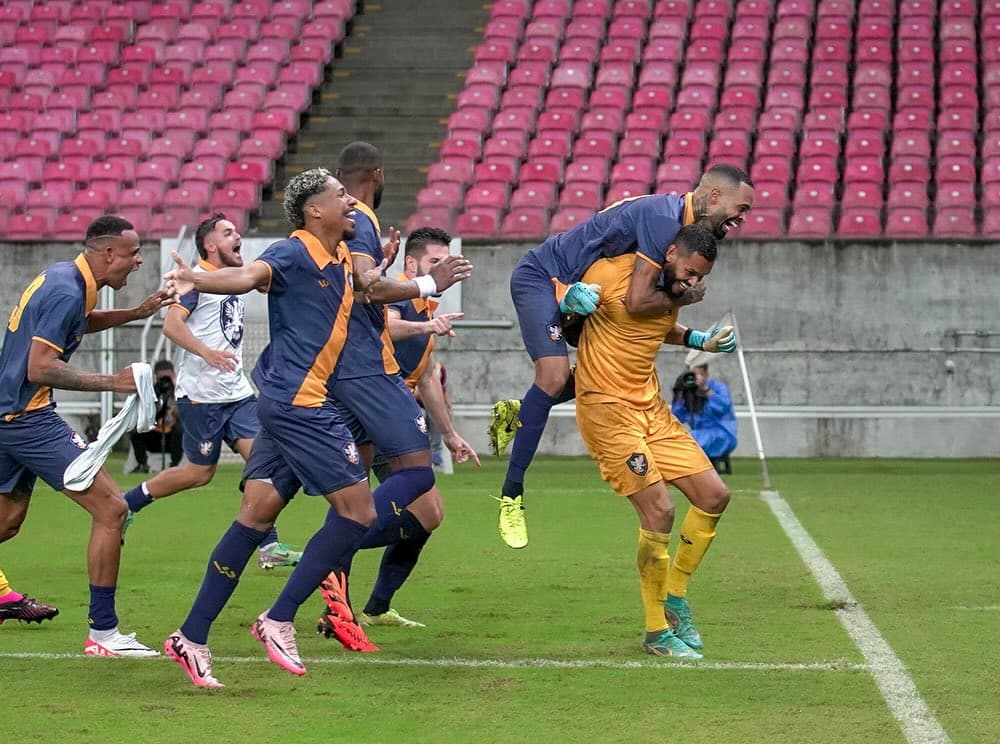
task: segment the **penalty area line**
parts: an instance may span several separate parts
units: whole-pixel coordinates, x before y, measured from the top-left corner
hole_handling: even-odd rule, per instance
[[[799,520],[788,503],[775,491],[762,491],[759,496],[767,504],[822,591],[826,600],[837,605],[837,618],[867,663],[867,667],[890,711],[899,723],[908,744],[948,744],[951,740],[920,693],[902,661],[896,654],[861,605],[853,596],[842,577]]]
[[[308,665],[334,664],[338,665],[497,669],[601,669],[624,670],[644,669],[659,670],[667,668],[720,671],[870,671],[867,665],[844,661],[795,662],[769,662],[636,660],[565,660],[541,658],[516,660],[490,659],[443,658],[432,659],[375,657],[368,655],[345,655],[336,657],[304,658],[303,662]],[[83,654],[38,652],[0,652],[0,659],[51,660],[84,659]],[[265,656],[214,656],[214,662],[249,664],[270,663]],[[165,655],[156,658],[166,661]]]

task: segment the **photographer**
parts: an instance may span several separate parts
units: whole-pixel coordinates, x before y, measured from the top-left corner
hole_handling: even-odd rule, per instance
[[[136,473],[146,473],[150,471],[147,452],[157,452],[170,457],[170,467],[178,466],[183,456],[182,443],[183,430],[179,421],[177,405],[175,397],[175,373],[173,365],[169,360],[161,359],[154,366],[154,390],[157,396],[156,426],[151,430],[144,433],[134,432],[130,438],[137,463],[131,472]]]
[[[737,445],[737,426],[730,392],[724,382],[708,378],[708,364],[695,367],[679,376],[675,382],[672,410],[677,419],[687,425],[696,441],[716,466],[727,458]]]

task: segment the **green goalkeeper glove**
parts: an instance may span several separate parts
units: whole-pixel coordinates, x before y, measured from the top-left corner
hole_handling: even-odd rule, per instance
[[[720,352],[727,353],[733,352],[737,346],[736,332],[732,326],[714,326],[705,332],[689,329],[685,332],[684,345],[690,348],[716,353]]]

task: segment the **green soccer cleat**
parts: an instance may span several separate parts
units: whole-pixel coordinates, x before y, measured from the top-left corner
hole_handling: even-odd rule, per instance
[[[673,630],[668,628],[662,631],[646,633],[642,649],[649,654],[664,657],[695,660],[703,658],[702,654],[691,648],[678,637]]]
[[[498,525],[500,535],[504,542],[510,547],[514,549],[524,548],[528,542],[527,532],[522,495],[513,498],[505,496],[496,499],[500,502]]]
[[[499,401],[493,405],[490,424],[488,430],[489,443],[494,455],[501,456],[506,450],[516,433],[517,428],[521,426],[519,415],[521,400],[509,399]]]
[[[402,616],[394,609],[391,608],[383,613],[375,615],[369,615],[363,612],[358,614],[358,619],[361,625],[366,627],[375,626],[391,626],[411,628],[423,628],[427,626],[422,623],[408,619]]]
[[[293,550],[289,544],[277,542],[260,548],[258,552],[258,564],[260,568],[269,570],[278,567],[292,567],[296,565],[300,562],[302,556],[302,552]]]
[[[676,636],[692,649],[701,650],[704,646],[703,641],[693,622],[690,608],[685,598],[669,595],[664,604],[664,612],[667,620]]]

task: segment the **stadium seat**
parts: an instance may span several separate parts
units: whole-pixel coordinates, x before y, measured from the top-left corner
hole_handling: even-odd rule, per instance
[[[977,232],[974,209],[970,208],[959,207],[939,209],[934,220],[933,233],[935,237],[960,238],[974,237]]]
[[[755,206],[739,229],[734,235],[740,238],[783,238],[786,234],[786,230],[784,218],[784,210],[779,208],[759,208]]]
[[[479,208],[466,210],[456,218],[453,229],[461,238],[483,238],[495,236],[499,231],[499,210]]]
[[[810,207],[808,208],[796,209],[793,213],[788,226],[788,235],[792,237],[805,238],[828,238],[832,232],[831,213],[829,207]]]
[[[593,210],[577,208],[560,209],[552,218],[549,225],[549,234],[556,234],[564,232],[593,216]]]
[[[877,208],[856,207],[850,209],[842,208],[838,230],[839,234],[846,237],[871,238],[880,236],[882,231],[881,222],[881,211]]]
[[[542,239],[546,236],[549,222],[549,213],[547,209],[541,208],[521,208],[512,210],[504,219],[500,230],[504,236],[521,239],[528,238]]]
[[[886,237],[925,237],[928,233],[927,214],[926,209],[907,207],[889,208],[884,233]]]

